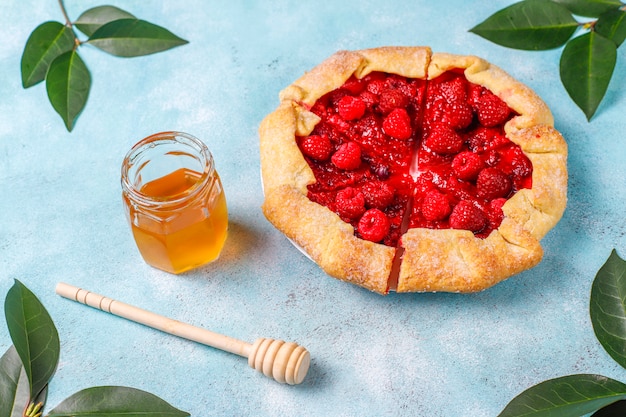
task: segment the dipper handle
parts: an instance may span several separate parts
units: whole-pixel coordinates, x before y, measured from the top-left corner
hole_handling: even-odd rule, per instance
[[[260,338],[253,344],[162,316],[134,306],[64,283],[58,283],[56,287],[56,293],[63,297],[167,333],[247,358],[250,366],[265,375],[273,378],[278,382],[292,385],[301,383],[306,375],[310,364],[310,354],[306,349],[294,343],[264,338]]]

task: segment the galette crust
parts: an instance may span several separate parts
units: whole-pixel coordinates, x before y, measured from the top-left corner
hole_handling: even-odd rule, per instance
[[[501,69],[478,57],[434,53],[427,47],[383,47],[358,51],[338,51],[279,93],[280,105],[262,121],[259,129],[261,170],[265,199],[261,209],[272,224],[300,247],[329,275],[382,294],[390,291],[389,282],[397,283],[396,292],[422,292],[426,291],[473,292],[485,289],[540,262],[543,252],[539,241],[560,219],[565,209],[567,195],[567,146],[561,135],[554,129],[552,114],[543,101],[529,88],[514,79]],[[469,81],[484,86],[496,94],[518,114],[505,125],[506,136],[519,146],[533,163],[532,188],[519,191],[503,205],[504,219],[501,225],[485,239],[476,238],[470,231],[458,230],[409,229],[401,238],[399,271],[393,268],[396,249],[354,237],[353,227],[327,208],[307,199],[307,185],[315,182],[314,175],[297,146],[295,137],[308,135],[319,121],[319,117],[308,110],[321,96],[341,86],[351,75],[361,78],[373,71],[382,71],[412,78],[432,79],[452,68],[462,69]]]
[[[267,192],[263,207],[264,213],[268,220],[305,251],[328,274],[379,293],[387,293],[388,280],[395,252],[394,248],[360,239],[355,236],[353,227],[327,208],[311,201],[294,187],[287,185],[282,185]]]
[[[455,292],[476,292],[487,288],[538,263],[541,259],[543,252],[539,242],[535,239],[515,221],[505,218],[499,228],[495,230],[485,239],[476,238],[471,231],[450,229],[438,230],[421,228],[409,229],[402,239],[404,251],[396,292],[432,291]]]

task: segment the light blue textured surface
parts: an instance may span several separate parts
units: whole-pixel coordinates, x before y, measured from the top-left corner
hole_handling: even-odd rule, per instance
[[[124,385],[151,391],[194,416],[220,415],[283,416],[496,416],[517,393],[542,380],[574,373],[600,373],[626,382],[626,372],[612,361],[595,339],[587,312],[591,281],[614,247],[625,257],[626,145],[624,113],[626,101],[622,84],[626,70],[625,48],[620,51],[614,79],[596,118],[590,124],[567,96],[558,78],[559,50],[539,53],[507,50],[468,32],[470,28],[511,1],[308,1],[285,0],[267,2],[190,0],[178,2],[116,0],[110,3],[167,28],[191,43],[147,58],[118,59],[87,46],[79,50],[93,77],[92,95],[72,134],[49,106],[43,84],[23,91],[20,81],[20,55],[30,32],[45,20],[63,20],[56,1],[3,0],[0,6],[0,290],[2,297],[18,278],[42,300],[57,325],[61,340],[61,360],[50,387],[49,406],[54,406],[74,392],[95,385]],[[546,256],[539,266],[484,292],[475,295],[419,294],[380,296],[327,277],[266,221],[262,214],[257,129],[262,118],[276,107],[280,90],[338,49],[357,49],[385,45],[429,45],[436,51],[479,55],[495,63],[535,90],[552,107],[557,127],[569,142],[570,202],[562,220],[543,241]],[[122,211],[119,180],[123,155],[138,139],[163,130],[183,130],[205,141],[213,153],[226,190],[230,214],[230,234],[219,262],[181,276],[172,276],[146,266],[139,257]],[[307,379],[299,386],[281,385],[250,369],[243,358],[169,336],[58,297],[53,289],[60,280],[184,321],[251,342],[261,336],[299,342],[311,351],[312,365]],[[66,0],[71,18],[104,2]],[[3,320],[0,326],[0,353],[8,348],[11,342]]]

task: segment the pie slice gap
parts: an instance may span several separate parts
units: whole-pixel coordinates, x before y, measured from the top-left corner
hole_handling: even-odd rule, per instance
[[[564,139],[553,127],[551,111],[535,93],[497,67],[477,57],[435,53],[426,47],[386,47],[336,53],[279,93],[280,105],[263,120],[259,129],[262,179],[265,197],[262,209],[268,220],[309,255],[328,274],[378,293],[438,291],[463,292],[480,291],[536,265],[542,258],[541,238],[558,222],[565,208],[567,183],[567,149]]]

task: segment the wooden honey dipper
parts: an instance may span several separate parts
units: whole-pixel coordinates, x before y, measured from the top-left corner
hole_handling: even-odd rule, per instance
[[[56,287],[56,293],[63,297],[159,330],[177,336],[244,357],[248,358],[248,363],[251,367],[281,383],[286,383],[291,385],[300,384],[307,374],[310,363],[310,354],[305,348],[294,343],[265,338],[259,338],[252,344],[153,313],[131,305],[64,283],[58,283]]]

